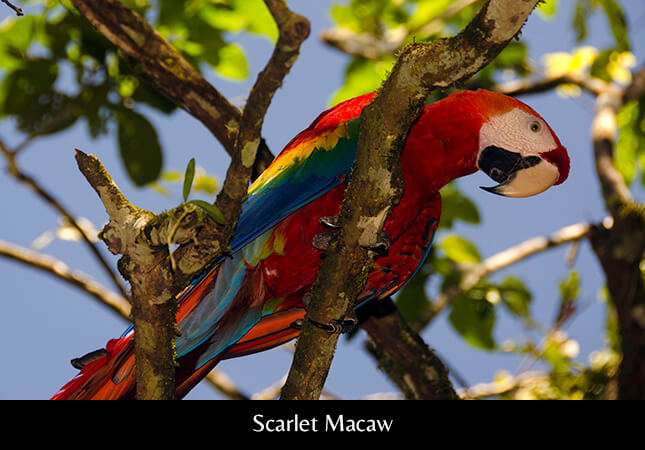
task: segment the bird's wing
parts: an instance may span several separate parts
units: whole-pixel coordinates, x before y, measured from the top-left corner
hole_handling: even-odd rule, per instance
[[[286,217],[295,210],[327,192],[348,178],[356,155],[359,128],[358,119],[363,107],[371,101],[373,94],[368,94],[342,103],[324,112],[305,130],[292,139],[272,163],[249,188],[249,195],[243,206],[231,244],[231,250],[236,251],[243,246]]]
[[[273,236],[271,229],[277,224],[296,210],[328,192],[348,178],[356,155],[358,135],[358,117],[363,107],[371,101],[372,96],[368,95],[350,100],[322,113],[309,127],[294,138],[255,182],[249,187],[249,195],[243,206],[231,244],[232,257],[218,262],[215,267],[197,280],[180,298],[180,312],[190,310],[177,320],[182,334],[176,339],[177,355],[181,357],[208,340],[211,346],[197,364],[201,365],[235,342],[260,320],[262,315],[263,283],[255,269],[257,262],[263,259]],[[206,290],[202,287],[211,283],[211,287]]]

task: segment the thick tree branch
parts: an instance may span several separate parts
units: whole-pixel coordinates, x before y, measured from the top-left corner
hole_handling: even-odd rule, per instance
[[[358,145],[357,157],[340,214],[341,229],[330,245],[311,293],[313,300],[307,315],[317,322],[326,323],[341,319],[354,304],[355,300],[364,287],[372,262],[366,248],[375,245],[387,215],[402,193],[399,156],[410,126],[418,116],[428,94],[437,87],[445,87],[464,81],[491,61],[518,32],[538,1],[490,0],[462,33],[454,37],[433,42],[412,44],[403,49],[392,71],[373,102],[364,109],[360,119],[361,132]],[[294,360],[282,397],[286,399],[318,399],[330,366],[338,336],[329,334],[306,321],[296,348]],[[336,269],[342,266],[350,268],[345,272]]]
[[[173,286],[174,278],[168,262],[168,251],[166,246],[150,247],[151,238],[145,233],[155,216],[151,213],[135,206],[128,202],[102,165],[96,158],[77,151],[76,158],[80,170],[99,196],[110,219],[99,235],[113,253],[124,255],[119,262],[119,268],[123,276],[129,281],[132,288],[132,313],[136,330],[134,340],[137,384],[136,395],[138,399],[175,399],[175,383],[174,368],[175,302]]]
[[[368,350],[378,362],[379,366],[399,388],[406,399],[429,400],[453,400],[459,398],[450,381],[447,368],[403,317],[391,299],[387,298],[382,300],[370,302],[358,310],[359,320],[362,314],[368,317],[362,322],[361,327],[369,334],[370,338],[366,345]]]
[[[78,151],[77,160],[80,169],[99,196],[110,219],[99,236],[113,253],[123,255],[118,267],[132,287],[137,387],[137,398],[174,399],[174,343],[176,302],[174,295],[197,274],[221,254],[231,237],[245,197],[262,141],[260,134],[263,120],[273,95],[297,58],[300,45],[309,34],[309,21],[289,11],[283,0],[265,0],[275,18],[280,34],[275,50],[265,69],[259,74],[239,123],[236,118],[232,162],[216,202],[226,221],[223,226],[217,226],[192,205],[182,205],[172,211],[156,216],[129,203],[97,159]],[[143,48],[155,55],[155,62],[143,60],[142,65],[152,72],[174,77],[180,85],[188,77],[197,77],[196,72],[139,17],[116,2],[108,1],[105,8],[92,9],[85,2],[77,1],[77,5],[99,30],[108,34],[126,54],[132,55]],[[169,243],[180,244],[179,248],[170,256]],[[217,115],[208,117],[222,126],[222,117]],[[217,91],[202,84],[204,91],[214,95]],[[168,80],[154,79],[163,89]],[[230,131],[233,125],[227,122],[225,128]]]
[[[163,95],[184,106],[190,113],[207,127],[220,142],[228,153],[233,157],[235,150],[235,141],[242,115],[239,110],[224,97],[171,45],[148,23],[135,12],[125,6],[117,0],[106,0],[99,2],[88,0],[71,0],[75,7],[94,27],[126,55],[139,61],[143,69]],[[255,177],[265,169],[274,157],[262,139],[253,176]]]
[[[600,181],[605,206],[614,216],[614,225],[611,229],[592,228],[589,239],[606,276],[609,293],[616,308],[620,329],[622,357],[618,378],[618,398],[623,399],[645,399],[645,285],[640,267],[645,253],[645,208],[643,204],[636,204],[622,176],[614,165],[613,154],[617,131],[616,114],[626,101],[641,99],[645,93],[645,65],[634,77],[632,83],[623,90],[613,85],[596,99],[596,115],[592,124],[593,149],[597,175]]]

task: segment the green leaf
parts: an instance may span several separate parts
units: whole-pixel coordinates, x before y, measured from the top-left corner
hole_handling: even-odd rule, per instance
[[[544,2],[540,2],[537,7],[536,12],[542,17],[549,20],[553,19],[556,15],[558,7],[558,0],[549,0]]]
[[[616,118],[619,131],[614,154],[614,160],[616,167],[624,178],[627,185],[630,185],[635,177],[639,168],[643,176],[645,176],[644,164],[645,160],[645,101],[634,100],[624,105],[619,111]],[[645,178],[642,179],[645,185]]]
[[[193,185],[193,189],[196,191],[201,191],[211,195],[215,194],[217,191],[218,183],[216,177],[207,175],[197,175],[197,176]]]
[[[453,303],[451,311],[449,315],[449,320],[457,332],[463,337],[465,341],[477,348],[488,350],[494,350],[496,346],[492,333],[496,319],[494,307],[491,303],[485,300],[474,300],[466,296],[461,296]]]
[[[218,56],[219,61],[213,68],[223,77],[235,80],[243,80],[247,78],[249,73],[246,58],[241,47],[235,44],[229,44],[219,49]]]
[[[427,309],[430,304],[430,300],[426,294],[425,285],[431,273],[423,269],[427,266],[424,265],[416,274],[399,292],[396,297],[396,304],[399,310],[405,319],[410,322],[418,319],[421,313]]]
[[[616,42],[616,50],[621,51],[628,51],[630,48],[626,18],[621,6],[616,0],[596,0],[602,7],[606,15],[613,35]]]
[[[453,183],[443,188],[441,192],[442,202],[441,220],[439,226],[441,228],[445,228],[449,229],[453,227],[455,220],[460,220],[467,223],[478,224],[481,219],[476,205],[459,191]]]
[[[456,235],[449,235],[442,240],[439,246],[448,257],[458,263],[477,263],[481,261],[481,257],[475,245],[466,239]]]
[[[567,277],[559,283],[559,288],[561,295],[562,301],[574,301],[578,297],[580,290],[580,283],[578,274],[576,270],[571,270]]]
[[[503,303],[511,313],[523,317],[528,317],[530,304],[532,300],[532,296],[521,280],[512,276],[508,276],[498,287]]]
[[[118,126],[117,133],[121,159],[131,180],[138,186],[142,186],[158,179],[162,169],[163,161],[162,150],[156,130],[146,117],[126,108],[121,108],[116,115]]]
[[[215,206],[205,201],[199,200],[192,200],[187,202],[188,203],[193,204],[201,208],[216,222],[220,224],[225,224],[226,222],[224,217],[220,210]]]
[[[191,158],[186,168],[185,172],[183,188],[183,196],[184,202],[186,202],[190,194],[194,178],[195,172],[195,159]]]
[[[334,105],[342,101],[376,90],[385,78],[387,71],[391,69],[395,60],[393,57],[387,57],[383,60],[368,60],[360,58],[354,58],[347,68],[345,75],[345,82],[343,86],[335,92],[329,104]]]

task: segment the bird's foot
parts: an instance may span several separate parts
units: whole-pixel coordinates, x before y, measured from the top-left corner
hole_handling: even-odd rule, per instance
[[[332,231],[324,231],[315,235],[312,240],[312,246],[318,250],[325,251],[327,250],[334,235],[340,226],[339,225],[339,216],[324,216],[319,218],[319,223],[326,228],[328,228]]]
[[[313,325],[330,333],[331,334],[341,334],[349,332],[358,324],[358,318],[353,308],[350,308],[344,317],[338,319],[334,319],[327,323],[322,323],[312,319],[306,314],[305,319],[309,321]],[[308,293],[303,296],[302,302],[307,312],[312,300],[312,295]],[[302,323],[299,323],[301,328]]]
[[[381,230],[376,243],[371,246],[365,247],[372,258],[383,257],[388,255],[391,244],[389,234],[385,230]]]
[[[334,235],[340,226],[339,223],[339,216],[324,216],[319,219],[319,223],[325,227],[332,229],[329,231],[324,231],[315,235],[312,240],[312,246],[317,249],[323,251],[327,250]],[[370,252],[370,257],[375,258],[388,255],[390,246],[391,244],[389,235],[385,230],[381,230],[377,242],[373,245],[365,248]]]

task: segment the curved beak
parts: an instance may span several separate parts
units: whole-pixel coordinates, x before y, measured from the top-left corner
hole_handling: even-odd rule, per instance
[[[480,153],[477,164],[480,169],[499,184],[493,187],[481,187],[487,191],[496,194],[509,197],[529,197],[543,192],[556,183],[560,177],[560,172],[557,166],[538,155],[523,156],[519,153],[511,152],[495,146],[488,146]]]

